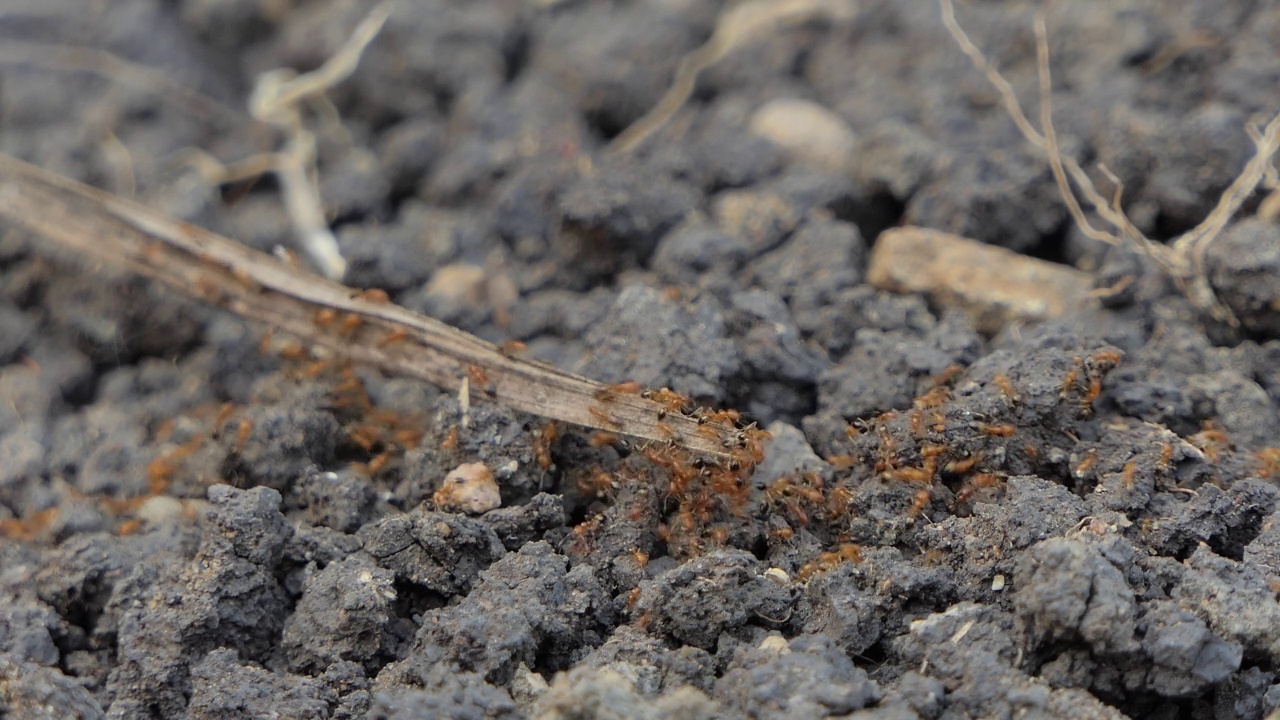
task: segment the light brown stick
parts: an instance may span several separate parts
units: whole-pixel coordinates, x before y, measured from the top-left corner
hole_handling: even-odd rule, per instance
[[[5,155],[0,155],[0,215],[84,256],[120,266],[210,304],[289,333],[355,361],[456,391],[468,382],[473,397],[486,395],[512,408],[556,420],[662,442],[672,441],[695,452],[724,458],[744,441],[741,431],[711,421],[703,423],[638,395],[611,391],[608,386],[540,362],[509,356],[496,346],[446,324],[296,268],[216,234]],[[474,377],[483,377],[488,387],[478,387]]]

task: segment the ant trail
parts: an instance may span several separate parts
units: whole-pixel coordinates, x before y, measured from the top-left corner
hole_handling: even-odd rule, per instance
[[[360,291],[294,267],[214,233],[0,153],[0,215],[80,255],[123,268],[206,303],[288,333],[352,361],[423,380],[456,393],[477,374],[487,379],[485,395],[511,408],[547,418],[679,446],[704,455],[727,458],[744,445],[744,434],[729,423],[711,422],[672,410],[660,400],[631,393],[528,359],[444,323],[390,303],[382,291]]]

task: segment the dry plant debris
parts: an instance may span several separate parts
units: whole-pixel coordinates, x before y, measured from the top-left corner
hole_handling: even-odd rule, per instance
[[[199,151],[190,153],[192,162],[215,184],[224,184],[270,172],[277,176],[287,211],[300,245],[320,271],[330,279],[341,280],[346,272],[347,263],[340,253],[336,239],[329,227],[322,207],[316,173],[316,137],[305,125],[302,105],[308,102],[323,102],[323,93],[349,77],[355,70],[364,51],[381,30],[391,12],[390,2],[381,2],[361,21],[343,46],[317,70],[299,75],[291,69],[277,69],[259,75],[249,99],[249,112],[254,119],[275,128],[286,137],[281,151],[258,154],[227,166]]]
[[[1240,322],[1217,297],[1209,282],[1205,262],[1207,251],[1242,205],[1260,187],[1274,190],[1280,186],[1280,176],[1270,160],[1280,147],[1280,112],[1264,125],[1252,122],[1245,128],[1256,147],[1255,153],[1222,195],[1214,210],[1198,225],[1167,244],[1153,241],[1132,224],[1122,209],[1122,183],[1103,165],[1099,170],[1115,188],[1110,200],[1104,197],[1084,170],[1073,158],[1062,154],[1052,119],[1052,95],[1046,14],[1044,10],[1037,12],[1034,23],[1040,102],[1040,130],[1034,126],[1023,111],[1012,86],[957,23],[952,0],[939,0],[943,23],[958,46],[999,93],[1003,107],[1027,141],[1045,152],[1059,190],[1076,225],[1088,238],[1113,245],[1133,245],[1149,257],[1174,281],[1193,304],[1222,322],[1237,326]],[[1087,215],[1077,192],[1089,209],[1109,227],[1095,227]]]
[[[749,0],[730,6],[719,15],[711,39],[682,58],[669,89],[652,109],[615,138],[608,147],[609,153],[624,154],[633,151],[669,122],[691,97],[699,75],[734,50],[758,38],[766,33],[821,17],[835,19],[848,18],[854,10],[853,0]]]
[[[320,277],[191,224],[177,221],[146,207],[7,156],[0,156],[0,215],[86,257],[119,266],[238,315],[265,323],[352,361],[375,366],[390,372],[425,380],[443,388],[499,401],[514,409],[565,422],[679,446],[711,456],[726,457],[748,449],[751,429],[739,430],[716,414],[695,412],[686,399],[663,389],[650,393],[630,385],[610,386],[528,359],[441,322],[390,303],[381,291],[360,291]]]

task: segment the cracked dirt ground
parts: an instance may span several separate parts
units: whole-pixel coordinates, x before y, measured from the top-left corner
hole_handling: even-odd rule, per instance
[[[323,362],[263,328],[74,257],[8,225],[0,233],[0,715],[16,718],[932,718],[1043,717],[1264,718],[1280,705],[1280,230],[1254,197],[1209,254],[1209,282],[1243,322],[1235,331],[1206,318],[1136,252],[1092,244],[1073,228],[1043,157],[1023,141],[990,86],[951,41],[932,1],[860,0],[854,11],[783,24],[736,47],[700,73],[688,105],[632,153],[606,153],[607,146],[662,98],[682,57],[710,38],[724,4],[707,0],[404,0],[350,77],[309,113],[317,133],[320,194],[355,287],[382,289],[397,303],[604,382],[667,386],[708,407],[736,408],[773,435],[749,483],[736,485],[682,456],[475,402],[464,425],[457,397],[421,383]],[[0,150],[269,251],[291,238],[273,179],[213,186],[191,161],[193,147],[228,163],[272,148],[272,137],[241,111],[256,74],[274,68],[313,69],[330,57],[372,5],[348,0],[5,0],[0,3]],[[1088,168],[1101,161],[1124,182],[1124,210],[1147,235],[1170,239],[1203,219],[1252,153],[1246,122],[1280,110],[1280,9],[1265,1],[1091,0],[1058,4],[1049,18],[1056,118],[1064,149]],[[898,226],[930,227],[1083,272],[1089,287],[1060,315],[1035,322],[972,314],[953,295],[887,292],[869,283],[870,258],[883,232]],[[1036,81],[1031,1],[960,3],[959,19],[1033,109]],[[440,484],[455,467],[484,462],[501,492],[501,508],[470,516]],[[165,82],[105,62],[88,48],[160,73]],[[184,103],[171,83],[217,103]]]

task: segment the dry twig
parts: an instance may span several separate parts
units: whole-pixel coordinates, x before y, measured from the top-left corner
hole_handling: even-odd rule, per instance
[[[671,120],[692,95],[699,75],[734,50],[770,31],[806,22],[812,18],[826,16],[834,18],[848,17],[852,9],[852,0],[746,0],[723,11],[719,17],[712,35],[708,41],[682,58],[670,87],[656,105],[646,114],[613,139],[606,151],[615,154],[626,154],[636,149]]]
[[[1121,205],[1122,184],[1106,167],[1099,167],[1116,188],[1110,202],[1100,194],[1089,177],[1073,158],[1062,155],[1052,120],[1052,92],[1045,10],[1038,11],[1034,24],[1037,54],[1041,129],[1037,130],[1025,115],[1011,85],[972,41],[956,21],[952,0],[939,0],[943,23],[960,49],[997,90],[1007,113],[1026,140],[1045,152],[1061,195],[1076,225],[1088,238],[1114,245],[1132,244],[1153,260],[1173,280],[1192,303],[1216,318],[1233,326],[1239,321],[1217,297],[1208,280],[1205,258],[1208,249],[1242,205],[1260,186],[1273,187],[1277,173],[1270,160],[1280,147],[1280,113],[1260,129],[1253,122],[1246,128],[1256,147],[1255,153],[1221,197],[1214,209],[1201,224],[1167,244],[1158,243],[1145,236],[1126,216]],[[1077,191],[1088,206],[1111,229],[1099,229],[1090,222],[1077,195]]]
[[[208,97],[175,82],[161,72],[97,49],[6,40],[0,47],[0,64],[30,64],[64,70],[94,73],[121,83],[158,92],[160,96],[193,114],[215,119],[234,128],[245,128],[255,121],[274,128],[286,136],[282,150],[258,154],[227,166],[200,150],[187,151],[186,157],[211,183],[220,184],[242,180],[269,172],[277,174],[286,208],[300,245],[323,274],[338,281],[345,275],[346,263],[325,218],[316,177],[316,138],[303,122],[302,103],[324,104],[323,93],[352,75],[369,43],[377,36],[390,14],[390,0],[383,0],[357,25],[348,41],[318,69],[301,75],[290,69],[271,70],[258,77],[248,105],[251,118]]]
[[[341,280],[346,271],[346,264],[323,212],[316,174],[316,138],[303,121],[302,103],[322,102],[324,92],[346,79],[354,72],[364,52],[390,16],[391,4],[384,0],[359,23],[346,43],[318,69],[301,75],[290,69],[273,70],[259,76],[249,100],[249,111],[254,119],[278,129],[286,138],[281,150],[252,156],[225,167],[209,156],[196,152],[189,154],[194,163],[213,183],[224,184],[272,171],[277,176],[287,211],[300,245],[320,271],[330,279]]]
[[[487,386],[469,388],[472,395],[486,395],[514,409],[549,418],[661,442],[673,442],[699,453],[722,457],[746,441],[741,430],[683,415],[638,395],[611,391],[610,387],[543,363],[510,356],[496,346],[450,326],[293,267],[226,238],[8,156],[0,155],[0,215],[80,254],[121,267],[246,318],[260,321],[346,358],[458,392],[473,376],[484,377]],[[335,313],[340,322],[318,322],[322,314]]]

